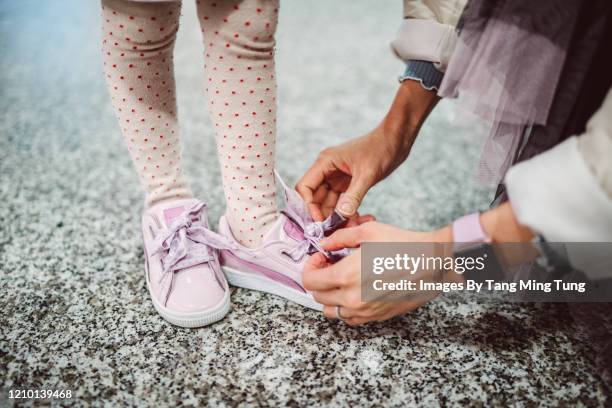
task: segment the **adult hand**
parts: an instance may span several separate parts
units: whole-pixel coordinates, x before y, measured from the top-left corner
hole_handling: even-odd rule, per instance
[[[370,188],[393,172],[407,157],[422,123],[438,100],[434,91],[427,91],[414,81],[409,80],[403,82],[387,115],[380,125],[368,134],[322,151],[317,159],[297,184],[296,188],[308,205],[313,218],[318,221],[325,219],[334,209],[349,218],[356,216],[358,208],[365,195]]]
[[[358,325],[373,321],[382,321],[414,310],[435,297],[438,293],[430,291],[416,293],[414,298],[408,301],[386,301],[362,302],[361,293],[361,250],[357,249],[345,258],[331,265],[322,254],[318,253],[311,256],[305,266],[303,276],[304,287],[313,292],[314,299],[324,305],[324,315],[331,319],[336,317],[336,306],[340,306],[343,319],[350,325]],[[368,222],[368,218],[359,217],[354,220],[364,222],[357,226],[338,230],[321,242],[322,247],[327,250],[336,250],[344,248],[357,248],[364,242],[399,242],[448,243],[452,242],[453,233],[450,225],[432,232],[416,232],[372,221]],[[500,206],[483,213],[479,219],[487,236],[495,243],[510,242],[530,242],[533,238],[533,232],[526,226],[519,224],[510,203],[505,203]],[[517,265],[532,261],[535,255],[532,251],[522,251],[519,255],[510,247],[510,252],[502,251],[502,255],[508,265]],[[463,275],[450,271],[440,271],[442,275],[442,282],[463,282]],[[439,277],[433,277],[433,271],[425,271],[420,275],[409,275],[406,279],[436,281]]]
[[[296,188],[308,205],[313,219],[320,221],[324,219],[336,208],[343,215],[349,218],[354,217],[363,198],[370,188],[388,175],[406,159],[410,147],[403,149],[397,138],[391,137],[382,124],[371,132],[363,136],[324,150],[320,153],[317,159],[297,184]]]
[[[353,326],[373,321],[382,321],[414,310],[438,295],[434,292],[425,292],[408,301],[386,301],[362,302],[361,295],[361,250],[357,249],[345,258],[334,264],[330,264],[321,253],[313,254],[305,266],[303,277],[303,284],[306,289],[312,291],[316,301],[324,305],[324,315],[329,318],[336,318],[336,306],[341,306],[341,316],[346,323]],[[338,230],[322,242],[322,246],[327,250],[335,250],[343,248],[357,248],[364,242],[448,242],[452,239],[448,228],[433,232],[415,232],[376,222],[367,222],[356,227]],[[412,276],[413,279],[427,279],[427,276]],[[454,273],[450,273],[446,278],[453,279]]]

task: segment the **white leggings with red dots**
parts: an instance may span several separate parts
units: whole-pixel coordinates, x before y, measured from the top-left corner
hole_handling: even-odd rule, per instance
[[[197,9],[204,39],[206,88],[210,115],[214,125],[227,207],[226,215],[235,236],[242,244],[253,247],[259,244],[264,233],[277,216],[275,195],[274,160],[276,121],[276,84],[274,72],[274,38],[278,15],[278,0],[197,0]],[[125,0],[102,0],[103,44],[104,68],[107,84],[121,129],[146,194],[146,205],[150,206],[159,202],[193,196],[185,179],[180,155],[173,61],[173,50],[180,19],[181,2],[140,2]]]

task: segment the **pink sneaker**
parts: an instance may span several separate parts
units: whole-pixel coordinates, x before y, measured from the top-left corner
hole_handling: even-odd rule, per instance
[[[205,204],[193,199],[188,199],[159,204],[145,211],[142,218],[142,228],[144,244],[146,276],[147,285],[154,307],[161,316],[172,324],[184,327],[196,327],[208,325],[221,319],[229,312],[230,302],[230,293],[227,282],[221,270],[218,259],[218,248],[227,247],[227,240],[209,229],[205,210]]]
[[[309,255],[318,251],[323,252],[329,257],[345,256],[345,252],[327,253],[317,244],[323,237],[343,224],[345,220],[341,215],[335,214],[323,222],[314,222],[310,216],[302,199],[293,189],[289,189],[278,177],[285,188],[286,208],[264,237],[261,245],[257,248],[244,247],[235,239],[225,217],[220,218],[219,233],[231,241],[234,248],[220,250],[222,267],[230,284],[234,286],[271,293],[295,302],[303,306],[321,311],[323,306],[314,300],[311,293],[304,289],[302,282],[302,273],[304,265]]]

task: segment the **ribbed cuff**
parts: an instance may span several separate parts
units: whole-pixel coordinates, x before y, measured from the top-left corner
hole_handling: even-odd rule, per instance
[[[406,68],[403,74],[399,78],[399,82],[409,79],[418,81],[423,87],[428,90],[439,89],[441,83],[444,76],[444,73],[435,68],[434,64],[430,61],[418,60],[409,60],[406,64]]]

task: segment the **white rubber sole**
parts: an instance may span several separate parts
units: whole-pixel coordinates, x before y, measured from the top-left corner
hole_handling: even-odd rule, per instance
[[[207,326],[224,318],[230,310],[230,289],[226,290],[223,299],[213,308],[205,311],[195,312],[180,312],[171,310],[160,304],[155,297],[152,292],[149,280],[148,268],[145,268],[147,286],[153,305],[156,310],[165,320],[174,325],[186,328],[191,328]]]
[[[305,307],[319,311],[323,311],[323,306],[317,302],[309,295],[281,284],[264,276],[247,272],[242,272],[226,266],[222,267],[228,281],[231,285],[252,290],[260,291],[279,296],[299,304]]]

